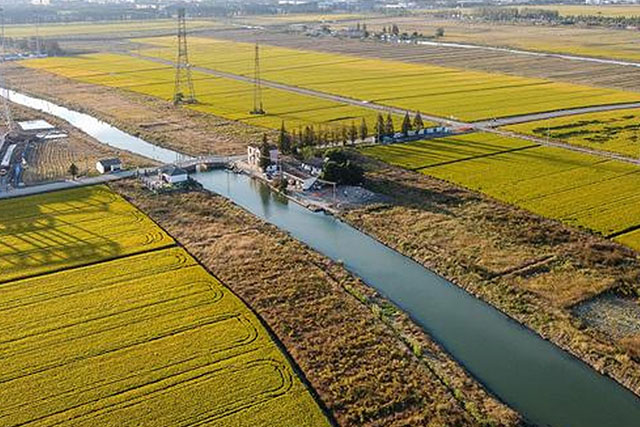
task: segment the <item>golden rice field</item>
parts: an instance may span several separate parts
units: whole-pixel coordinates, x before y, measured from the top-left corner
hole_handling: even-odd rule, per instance
[[[525,143],[517,139],[490,134],[477,133],[468,135],[423,142],[419,147],[424,163],[417,161],[415,148],[404,145],[365,148],[363,153],[402,167],[416,169],[416,165],[421,164],[420,172],[441,179],[484,193],[497,199],[526,209],[537,214],[562,221],[570,225],[586,228],[607,236],[615,236],[619,241],[640,250],[640,233],[624,233],[640,224],[640,167],[630,164],[557,148],[538,146],[523,148]],[[413,150],[413,156],[398,156],[398,149]],[[466,144],[468,148],[460,149]]]
[[[168,246],[174,244],[173,239],[161,230],[147,217],[120,197],[104,188],[83,188],[75,190],[7,200],[0,202],[0,282],[49,272]]]
[[[175,32],[176,26],[176,21],[168,19],[160,19],[158,20],[108,21],[92,23],[65,23],[47,24],[39,26],[38,33],[42,37],[64,37],[88,35],[105,35],[109,34],[118,35],[129,33],[138,33],[148,31],[160,31]],[[7,25],[5,28],[5,33],[7,37],[14,37],[19,38],[36,36],[35,24],[21,24],[19,25]],[[189,30],[216,29],[224,26],[220,23],[215,21],[203,20],[188,20]]]
[[[516,125],[506,127],[506,129],[525,134],[552,139],[575,145],[613,152],[640,159],[640,109],[585,114],[576,116],[571,116]]]
[[[493,73],[466,70],[422,64],[411,64],[403,62],[268,46],[262,46],[261,55],[262,78],[268,80],[411,110],[418,110],[442,117],[471,121],[583,106],[632,102],[640,100],[640,94],[637,93]],[[190,39],[190,61],[198,66],[241,75],[250,76],[253,70],[254,44],[194,37]],[[143,50],[144,55],[174,60],[176,40],[167,37],[139,39],[146,44],[157,44],[160,48]]]
[[[38,425],[43,426],[176,426],[181,425],[224,426],[329,426],[328,421],[283,354],[259,321],[247,307],[181,248],[170,247],[91,264],[56,272],[4,283],[0,288],[0,352],[3,362],[0,367],[0,426]],[[109,190],[99,187],[20,199],[22,208],[35,213],[43,205],[62,214],[72,206],[90,216],[102,216],[95,206],[125,203],[115,195],[108,201]],[[53,221],[48,229],[51,235],[62,229],[63,223]],[[105,235],[111,225],[103,223],[103,228],[94,230],[95,235]],[[45,224],[50,218],[44,212],[40,217]],[[0,207],[3,211],[10,202],[2,201]],[[37,219],[25,218],[28,227]],[[112,220],[118,228],[117,217]]]
[[[286,91],[268,88],[263,88],[263,103],[267,114],[263,116],[250,114],[253,104],[253,84],[215,76],[193,71],[194,84],[199,104],[186,106],[194,110],[258,126],[279,129],[283,120],[289,129],[310,125],[323,125],[328,127],[358,125],[364,117],[372,133],[377,115],[376,111]],[[172,67],[129,56],[109,54],[92,54],[73,57],[52,58],[24,61],[20,63],[25,66],[50,72],[79,81],[117,88],[160,98],[170,102],[173,97],[175,72]],[[402,118],[396,116],[398,126]]]

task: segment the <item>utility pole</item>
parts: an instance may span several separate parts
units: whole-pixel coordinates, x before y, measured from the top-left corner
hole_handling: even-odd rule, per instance
[[[1,94],[0,98],[2,98],[2,112],[5,129],[4,133],[0,137],[0,147],[3,146],[7,135],[13,130],[14,123],[12,117],[8,101],[8,92],[5,86],[4,77],[5,68],[4,63],[6,59],[5,25],[4,14],[4,9],[0,7],[0,20],[2,40],[2,49],[0,61],[0,65],[2,68],[0,71],[0,90],[5,91],[5,93]]]
[[[185,104],[193,104],[197,103],[191,72],[191,64],[189,63],[185,12],[184,7],[178,10],[178,52],[176,64],[176,69],[174,95],[173,101],[174,105]]]
[[[254,71],[254,102],[253,109],[249,114],[258,115],[262,115],[266,114],[266,113],[263,107],[262,96],[262,86],[260,72],[260,60],[259,45],[260,44],[256,43],[255,48]]]
[[[40,32],[39,34],[40,26],[40,15],[36,15],[36,53],[39,57],[41,53],[40,38]]]

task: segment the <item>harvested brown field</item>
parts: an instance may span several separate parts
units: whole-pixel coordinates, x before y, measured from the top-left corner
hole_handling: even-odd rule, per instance
[[[244,153],[247,145],[261,139],[263,130],[236,122],[182,108],[176,108],[170,103],[151,97],[94,85],[80,83],[43,72],[28,69],[9,63],[6,67],[5,81],[14,89],[59,102],[75,110],[88,113],[99,117],[127,132],[164,147],[192,155],[217,154],[223,155]]]
[[[401,61],[409,63],[434,65],[489,72],[497,72],[526,77],[550,79],[556,81],[635,91],[640,91],[640,69],[635,67],[570,61],[551,57],[532,57],[496,51],[481,51],[448,47],[405,44],[388,44],[345,39],[308,37],[302,34],[286,33],[274,30],[257,31],[245,30],[211,32],[211,37],[251,43],[258,39],[264,44],[284,47]]]
[[[422,425],[470,425],[490,421],[505,426],[519,423],[516,414],[491,397],[454,362],[420,329],[373,290],[351,276],[340,266],[315,253],[276,228],[261,221],[223,198],[201,191],[155,196],[141,189],[140,185],[131,180],[113,184],[114,188],[155,220],[221,279],[265,320],[293,357],[340,425],[391,426]]]
[[[601,372],[605,372],[640,394],[640,361],[632,343],[588,325],[571,313],[574,305],[606,292],[627,295],[640,303],[638,282],[640,262],[633,251],[598,237],[572,229],[441,181],[369,160],[362,160],[367,166],[368,188],[391,198],[392,202],[368,208],[355,209],[344,214],[347,221],[399,251],[448,278],[587,362]]]
[[[54,125],[67,134],[68,138],[57,140],[48,140],[30,144],[27,159],[27,164],[23,176],[23,180],[27,185],[46,181],[62,179],[70,177],[68,171],[72,163],[78,167],[80,176],[93,175],[98,173],[95,168],[96,160],[112,157],[119,157],[123,162],[125,168],[133,168],[153,165],[154,162],[130,153],[114,149],[100,143],[62,120],[52,116],[11,103],[12,115],[16,121],[43,119]]]

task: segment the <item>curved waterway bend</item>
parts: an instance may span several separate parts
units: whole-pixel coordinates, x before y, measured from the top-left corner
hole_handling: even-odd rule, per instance
[[[265,185],[246,176],[224,171],[214,171],[192,175],[206,188],[228,198],[249,211],[288,232],[294,237],[332,259],[343,262],[346,268],[374,287],[408,313],[493,393],[522,414],[530,422],[538,425],[591,427],[640,427],[640,400],[632,393],[512,320],[497,310],[415,262],[335,218],[321,213],[314,213],[273,193]],[[11,101],[60,117],[99,140],[113,146],[161,161],[171,161],[180,155],[170,150],[149,148],[150,144],[110,126],[92,117],[27,96],[13,93]]]

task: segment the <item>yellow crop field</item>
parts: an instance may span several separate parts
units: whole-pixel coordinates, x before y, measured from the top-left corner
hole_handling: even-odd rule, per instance
[[[640,109],[604,112],[565,117],[510,126],[506,128],[519,133],[557,140],[571,144],[617,153],[636,158],[640,158]]]
[[[263,45],[261,49],[261,59],[262,78],[268,80],[406,109],[414,111],[418,110],[442,117],[471,121],[583,106],[640,101],[640,94],[636,93],[494,73],[479,72],[445,67],[386,60],[364,58],[346,55],[299,50]],[[250,76],[253,70],[254,46],[250,44],[201,38],[190,38],[191,63],[198,66],[241,75]],[[139,39],[146,44],[157,44],[160,48],[144,50],[145,55],[174,60],[176,40],[167,37]]]
[[[329,422],[289,362],[260,322],[246,306],[181,248],[169,247],[119,258],[85,265],[33,277],[5,282],[0,288],[0,358],[0,426],[36,425],[45,426],[163,426],[194,425],[223,427],[262,426],[308,427],[329,426]],[[66,236],[65,223],[44,213],[37,217],[39,206],[47,206],[46,211],[63,214],[69,210],[83,210],[92,215],[97,206],[125,203],[105,188],[85,188],[86,194],[68,191],[21,199],[21,208],[34,214],[29,226],[40,218],[43,223],[52,222],[48,234]],[[107,238],[110,226],[93,230],[95,235]],[[12,201],[1,201],[2,214]],[[131,229],[127,234],[135,234],[139,230]]]
[[[358,125],[364,117],[372,133],[377,115],[376,111],[286,91],[268,88],[263,88],[263,99],[266,115],[253,115],[249,113],[253,106],[253,84],[194,72],[193,77],[199,103],[187,107],[198,111],[254,125],[276,129],[280,127],[283,120],[289,129],[309,125],[346,126],[352,123]],[[102,54],[94,54],[75,57],[53,58],[23,61],[24,66],[40,69],[79,81],[113,87],[148,95],[171,101],[173,96],[175,71],[172,67],[145,60],[122,55]],[[395,120],[399,126],[401,118],[396,116]]]
[[[95,188],[83,188],[25,198],[7,200],[0,203],[0,283],[6,281],[113,258],[172,245],[174,241],[142,213],[121,198],[103,187]]]
[[[175,20],[164,19],[160,20],[155,20],[109,21],[90,23],[51,24],[41,25],[38,29],[38,34],[42,37],[63,37],[87,35],[98,35],[115,34],[120,35],[130,33],[139,33],[147,31],[175,31],[176,25]],[[6,36],[19,38],[24,37],[31,37],[36,35],[36,29],[34,24],[28,25],[7,25],[5,29]],[[217,21],[197,20],[191,20],[187,22],[190,30],[195,30],[221,28],[223,25]]]
[[[636,229],[636,230],[623,234],[613,239],[620,243],[636,249],[640,251],[640,229]]]
[[[537,146],[518,149],[512,149],[525,144],[517,139],[478,133],[424,142],[420,147],[424,153],[424,164],[428,165],[419,169],[422,173],[461,185],[470,189],[479,191],[502,201],[519,206],[537,214],[562,221],[568,224],[593,230],[607,236],[622,232],[640,224],[640,167],[630,164],[557,148]],[[471,155],[464,153],[455,161],[443,160],[439,162],[432,160],[439,158],[448,144],[451,152],[460,152],[460,145],[465,142],[471,147],[500,144],[500,140],[506,149],[483,155]],[[393,145],[366,152],[378,158],[403,167],[414,168],[416,161],[413,157],[405,162],[402,157],[397,156],[397,149],[405,147]],[[636,249],[640,247],[634,236],[627,236],[620,239]]]

